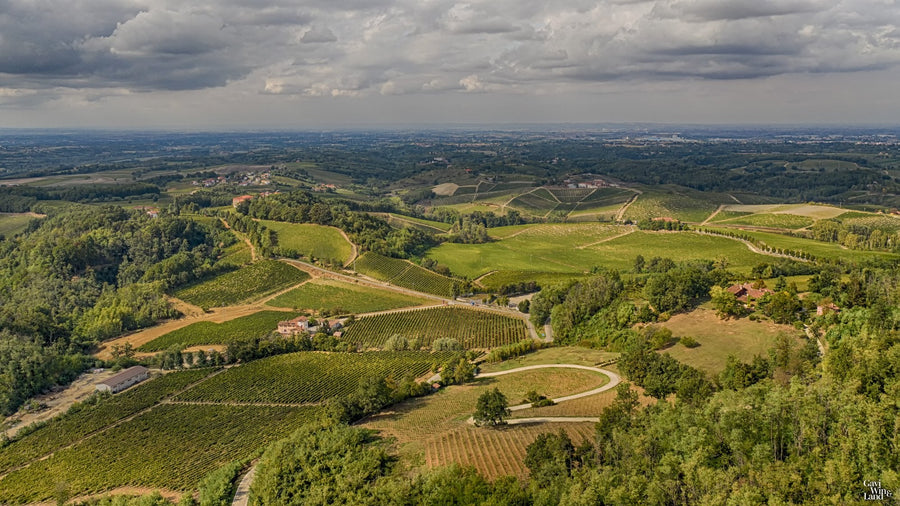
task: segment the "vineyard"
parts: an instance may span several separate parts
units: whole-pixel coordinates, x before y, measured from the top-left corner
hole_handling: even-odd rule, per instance
[[[361,273],[383,281],[414,290],[442,296],[449,297],[453,295],[454,280],[438,274],[406,261],[387,257],[368,251],[354,262],[354,268]]]
[[[357,285],[329,279],[317,279],[281,295],[270,301],[268,305],[275,307],[318,310],[332,314],[352,314],[385,310],[424,304],[425,300],[402,294],[365,286]]]
[[[524,270],[525,271],[497,271],[482,278],[479,282],[486,290],[495,291],[506,285],[532,281],[536,282],[539,287],[545,287],[563,284],[574,279],[581,279],[587,277],[587,274],[575,273],[564,273],[548,272]]]
[[[527,447],[541,434],[562,429],[566,431],[575,445],[594,437],[594,423],[568,423],[549,426],[545,424],[531,424],[505,427],[501,430],[488,430],[467,426],[432,437],[425,442],[425,464],[429,467],[445,466],[454,463],[473,466],[486,478],[493,479],[509,475],[523,477],[527,475],[528,471],[524,464]]]
[[[553,188],[549,190],[553,197],[563,203],[577,203],[592,194],[596,190],[587,188]]]
[[[720,201],[716,198],[716,194],[696,192],[689,192],[661,191],[656,190],[642,193],[628,208],[623,218],[637,222],[644,219],[650,219],[660,217],[669,217],[687,222],[701,222],[716,210],[718,203],[726,203],[727,196]]]
[[[795,230],[812,225],[815,221],[809,217],[790,214],[774,214],[760,213],[722,220],[718,219],[718,214],[714,219],[714,223],[722,225],[733,225],[759,227],[775,228]]]
[[[453,353],[399,352],[376,352],[360,354],[305,352],[300,352],[257,360],[228,370],[176,397],[176,401],[227,403],[257,403],[290,404],[317,403],[333,397],[348,395],[357,389],[361,380],[379,376],[392,376],[398,380],[407,376],[418,377],[428,372],[434,363],[440,363],[451,357]]]
[[[380,347],[392,335],[399,334],[412,341],[416,339],[420,346],[429,346],[437,338],[454,338],[466,349],[478,349],[494,347],[517,342],[527,337],[526,327],[522,320],[492,312],[454,307],[438,307],[371,316],[360,319],[346,330],[343,338],[350,342],[365,347]]]
[[[257,299],[286,287],[299,283],[309,278],[308,274],[282,262],[271,260],[265,260],[218,276],[214,278],[192,286],[176,291],[174,295],[178,298],[195,305],[205,308],[226,306],[249,300]]]
[[[474,278],[492,271],[533,271],[583,273],[606,260],[590,248],[594,245],[632,231],[633,227],[593,223],[572,224],[539,224],[492,229],[492,235],[504,239],[482,244],[466,244],[444,243],[428,251],[427,255],[439,263],[446,265],[456,274]]]
[[[294,312],[272,311],[261,311],[250,315],[219,323],[204,321],[194,323],[163,335],[139,347],[137,351],[146,352],[153,352],[165,350],[173,346],[186,347],[211,344],[225,344],[231,341],[247,341],[267,335],[276,329],[279,321],[287,320],[299,315]]]
[[[509,206],[515,207],[532,214],[543,215],[552,210],[558,205],[558,202],[540,197],[533,192],[521,195],[509,202]]]
[[[0,449],[0,474],[13,468],[18,467],[58,449],[69,445],[83,437],[106,427],[126,417],[152,406],[167,396],[174,394],[212,373],[214,369],[202,369],[171,373],[144,383],[104,400],[96,405],[85,405],[79,410],[74,410],[50,421],[46,425],[15,440],[10,444]]]
[[[581,206],[602,207],[616,205],[622,205],[635,195],[633,191],[616,188],[597,188],[594,192],[582,199],[579,203]]]
[[[65,483],[73,495],[99,493],[118,487],[153,487],[178,490],[192,490],[204,475],[226,463],[248,457],[260,447],[284,436],[300,425],[316,418],[322,410],[316,407],[294,408],[275,407],[193,406],[163,404],[146,413],[68,448],[57,452],[49,458],[9,474],[0,481],[0,504],[16,504],[47,500],[53,497],[58,483]]]

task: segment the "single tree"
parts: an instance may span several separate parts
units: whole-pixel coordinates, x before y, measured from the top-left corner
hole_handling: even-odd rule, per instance
[[[480,426],[485,424],[493,426],[506,424],[505,418],[510,416],[511,412],[508,408],[508,403],[506,397],[496,386],[493,390],[484,393],[478,398],[475,412],[473,416],[476,425]]]

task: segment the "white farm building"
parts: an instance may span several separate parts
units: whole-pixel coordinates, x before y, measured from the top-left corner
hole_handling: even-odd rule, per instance
[[[149,378],[149,371],[146,367],[140,366],[134,366],[123,371],[107,379],[96,384],[96,391],[116,393],[121,391],[133,385],[145,380]]]

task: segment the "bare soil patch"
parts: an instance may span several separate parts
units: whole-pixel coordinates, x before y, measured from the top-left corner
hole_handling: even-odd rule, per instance
[[[45,421],[65,412],[76,402],[81,402],[88,398],[95,390],[95,384],[112,376],[116,373],[108,369],[97,373],[89,372],[81,375],[67,387],[38,396],[34,398],[38,403],[45,404],[47,408],[34,412],[21,411],[5,419],[4,426],[11,425],[6,432],[8,436],[13,437],[23,428],[33,423]]]

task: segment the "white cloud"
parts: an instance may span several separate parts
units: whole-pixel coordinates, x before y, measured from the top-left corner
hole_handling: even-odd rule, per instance
[[[900,60],[900,4],[881,0],[573,0],[539,3],[514,0],[300,0],[223,0],[5,0],[0,18],[0,90],[0,101],[9,104],[27,96],[29,106],[64,95],[95,98],[129,91],[208,90],[273,97],[388,97],[421,96],[431,98],[467,95],[582,93],[632,88],[637,84],[672,83],[687,90],[700,82],[762,82],[776,76],[829,75],[896,69]]]

